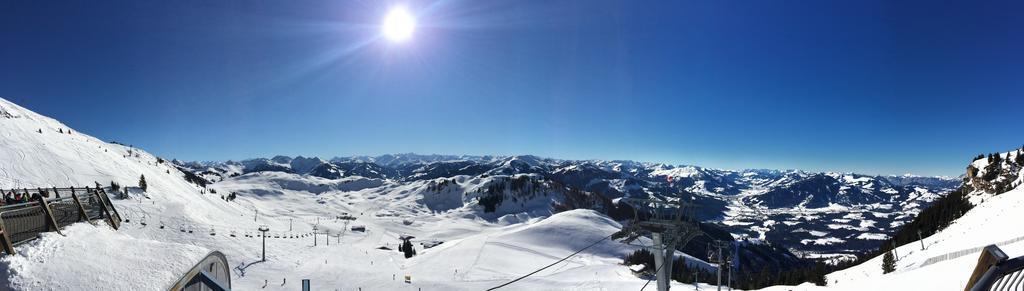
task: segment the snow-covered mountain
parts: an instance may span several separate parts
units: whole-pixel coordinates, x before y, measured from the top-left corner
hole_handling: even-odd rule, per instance
[[[980,155],[968,165],[965,179],[965,186],[973,193],[975,197],[986,197],[1006,192],[1020,185],[1020,177],[1023,170],[1024,172],[1024,156],[1021,150],[986,155]]]
[[[1011,257],[1024,254],[1015,225],[1022,202],[1020,150],[974,161],[963,178],[861,175],[850,173],[815,173],[792,170],[726,170],[626,161],[573,161],[524,156],[481,156],[399,155],[321,159],[313,157],[283,157],[220,162],[170,162],[139,149],[94,138],[0,98],[0,188],[61,187],[116,183],[132,187],[144,174],[150,190],[131,189],[130,199],[113,201],[123,216],[129,219],[117,232],[102,224],[79,223],[16,247],[17,255],[0,258],[1,283],[11,290],[62,290],[77,289],[162,290],[210,250],[223,251],[233,266],[232,281],[237,290],[259,289],[268,282],[311,280],[317,289],[395,290],[414,287],[426,290],[478,290],[492,287],[561,258],[618,230],[632,212],[616,200],[622,197],[692,197],[701,204],[706,231],[717,237],[749,237],[742,245],[783,246],[797,253],[740,247],[745,272],[781,262],[801,263],[798,257],[847,254],[876,247],[883,238],[964,180],[976,207],[944,230],[925,239],[926,251],[916,242],[901,246],[897,273],[881,276],[878,258],[828,276],[831,286],[850,289],[894,289],[885,287],[948,289],[966,278],[975,256],[951,257],[947,254],[1002,241]],[[631,246],[608,240],[552,268],[516,283],[516,289],[590,289],[637,290],[647,282],[622,265],[622,256],[652,243],[643,237]],[[676,254],[694,268],[710,270],[715,266],[704,262],[708,250],[690,247]],[[401,253],[380,249],[394,246],[400,236],[414,235],[418,256],[406,260]],[[260,243],[252,236],[259,225],[267,225],[278,238],[267,240],[268,262],[259,263]],[[331,235],[331,246],[314,246],[307,236],[314,225]],[[392,280],[389,275],[412,275],[413,284]],[[367,232],[351,232],[351,225],[366,226]],[[354,222],[336,219],[343,214],[357,218]],[[213,182],[204,187],[192,175]],[[223,198],[230,193],[238,196],[230,202]]]
[[[0,290],[165,290],[209,251],[219,250],[229,257],[233,289],[246,290],[280,288],[290,289],[304,279],[312,279],[313,289],[388,290],[419,288],[426,290],[481,290],[501,284],[597,241],[591,249],[535,276],[516,283],[516,289],[563,289],[590,286],[622,290],[639,288],[648,281],[635,276],[621,263],[623,256],[652,243],[643,237],[634,246],[602,239],[621,229],[619,222],[597,211],[581,209],[553,213],[551,204],[573,210],[583,203],[603,203],[588,193],[571,192],[535,175],[475,176],[410,180],[393,179],[402,156],[387,161],[388,166],[378,168],[376,161],[346,161],[359,166],[329,168],[315,158],[278,157],[234,162],[199,163],[169,162],[135,147],[105,142],[58,122],[0,98],[0,188],[19,188],[111,185],[133,186],[127,199],[112,201],[125,221],[117,231],[103,224],[78,223],[17,246],[15,254],[0,258]],[[408,259],[393,249],[401,236],[413,236],[418,256]],[[271,228],[266,244],[267,262],[260,262],[261,242],[255,236],[260,225]],[[343,171],[350,174],[334,179],[293,173]],[[691,267],[708,269],[714,266],[679,252]],[[481,198],[497,201],[509,197],[488,213],[478,202]],[[311,235],[314,227],[330,239],[330,247],[321,234],[315,247]],[[135,188],[142,175],[148,183],[148,191]],[[409,165],[401,173],[430,173]],[[393,278],[406,275],[413,277],[411,284]],[[353,225],[363,226],[366,231],[351,231]],[[199,179],[215,182],[203,188]],[[354,221],[338,219],[343,216],[352,217]]]
[[[873,249],[895,229],[913,218],[919,210],[961,184],[961,178],[911,176],[874,176],[851,173],[814,173],[795,170],[725,170],[686,165],[680,166],[630,161],[564,160],[526,156],[471,156],[393,154],[374,157],[334,157],[329,162],[313,158],[301,158],[320,165],[308,164],[300,168],[294,167],[294,159],[280,156],[269,159],[261,158],[242,161],[242,173],[263,172],[285,172],[331,179],[362,177],[382,179],[401,184],[413,184],[423,181],[464,177],[468,179],[501,176],[527,175],[595,195],[593,201],[604,201],[588,208],[604,211],[620,219],[629,218],[630,213],[613,213],[616,204],[611,202],[623,197],[663,199],[667,197],[692,196],[701,206],[699,215],[704,220],[718,223],[738,237],[750,237],[777,243],[798,253],[820,255],[849,255]],[[214,163],[181,163],[199,173],[210,174],[212,168],[215,181],[238,173],[234,162]],[[503,200],[497,201],[484,195],[481,204],[502,204]],[[551,211],[553,206],[542,204],[542,211]]]
[[[827,275],[830,287],[839,289],[878,290],[914,289],[919,290],[963,290],[977,263],[982,248],[988,245],[998,245],[1010,258],[1024,256],[1024,233],[1019,226],[1024,217],[1020,210],[1024,205],[1024,187],[1019,187],[1024,181],[1024,148],[980,157],[968,164],[964,187],[970,202],[974,207],[938,232],[919,241],[912,241],[902,244],[892,252],[896,258],[896,271],[884,275],[881,268],[883,256],[879,255],[850,268]],[[777,290],[791,290],[802,289],[781,286]],[[803,285],[807,289],[814,289],[809,286]]]

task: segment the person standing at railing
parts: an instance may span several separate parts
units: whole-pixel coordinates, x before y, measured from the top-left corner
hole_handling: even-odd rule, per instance
[[[16,203],[14,199],[15,197],[14,191],[12,190],[13,191],[8,192],[4,198],[4,200],[6,203],[8,205]]]

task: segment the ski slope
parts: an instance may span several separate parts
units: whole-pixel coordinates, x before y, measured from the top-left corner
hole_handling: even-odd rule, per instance
[[[0,258],[0,283],[12,290],[163,290],[211,250],[225,252],[232,267],[232,282],[235,290],[298,290],[302,279],[310,279],[314,290],[481,290],[496,286],[558,260],[620,229],[619,223],[589,209],[552,214],[546,206],[553,201],[544,197],[500,207],[496,213],[483,214],[472,202],[474,193],[495,177],[455,176],[453,186],[434,193],[424,190],[432,179],[407,183],[356,176],[333,180],[310,176],[273,172],[254,173],[227,178],[209,187],[218,191],[214,194],[186,181],[175,167],[142,150],[102,141],[81,133],[60,122],[0,99],[0,188],[58,187],[118,183],[127,187],[136,185],[140,175],[145,175],[150,190],[131,189],[130,199],[113,201],[127,221],[118,232],[103,224],[80,223],[17,247],[17,255]],[[881,257],[828,276],[829,286],[773,286],[767,290],[837,289],[842,290],[961,290],[975,264],[977,253],[939,260],[933,258],[1024,236],[1018,224],[1023,218],[1024,190],[1018,189],[1000,195],[990,196],[950,227],[926,239],[923,251],[918,241],[898,248],[897,272],[881,275]],[[607,240],[570,259],[509,286],[504,290],[639,290],[646,282],[620,263],[623,255],[651,243],[643,238],[631,246]],[[413,236],[418,256],[408,259],[395,250],[400,236]],[[265,263],[260,261],[261,239],[255,237],[258,226],[270,227]],[[1011,256],[1024,255],[1024,241],[1000,246]],[[239,197],[232,202],[224,201],[221,196],[235,191]],[[710,268],[714,266],[689,257],[690,264]],[[354,225],[365,226],[366,232],[351,231]],[[356,217],[354,221],[336,219],[345,215]],[[677,282],[674,288],[694,288]],[[714,289],[701,284],[699,289]]]
[[[136,186],[140,175],[145,175],[149,190],[131,189],[130,199],[113,201],[126,221],[118,232],[103,224],[78,223],[63,230],[63,234],[45,233],[41,238],[16,247],[17,254],[0,258],[0,283],[12,290],[164,290],[211,250],[224,252],[232,267],[232,286],[237,290],[298,290],[302,279],[310,279],[315,290],[479,290],[492,287],[551,263],[620,229],[620,224],[590,209],[553,214],[542,211],[515,212],[510,208],[492,216],[481,216],[464,202],[464,195],[483,182],[461,177],[462,191],[447,193],[425,193],[420,185],[392,185],[386,180],[352,177],[336,180],[279,173],[251,173],[211,185],[218,195],[185,181],[175,167],[142,150],[98,140],[58,122],[0,98],[0,188],[18,188],[108,185],[113,181],[125,186]],[[605,240],[585,252],[504,289],[511,290],[612,290],[639,289],[648,281],[635,277],[621,262],[622,255],[641,247]],[[419,255],[408,260],[395,249],[401,235],[413,235]],[[266,240],[266,262],[261,262],[261,238],[252,237],[260,225],[269,226],[271,237]],[[220,197],[233,191],[240,195],[230,203]],[[357,218],[353,221],[335,219],[345,213]],[[367,227],[365,232],[350,231],[355,224]],[[313,226],[319,233],[314,244]],[[693,264],[709,266],[691,258]]]

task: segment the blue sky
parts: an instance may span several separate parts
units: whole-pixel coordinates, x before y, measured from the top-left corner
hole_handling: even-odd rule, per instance
[[[1019,148],[1024,142],[1020,131],[1024,107],[1024,1],[416,1],[396,2],[374,1],[6,1],[0,5],[0,95],[97,137],[133,144],[165,157],[192,160],[223,160],[286,154],[324,157],[405,152],[461,154],[527,154],[570,159],[628,159],[725,168],[787,168],[893,174],[959,175],[975,154]],[[418,19],[412,40],[395,44],[379,37],[380,23],[390,7],[404,4]]]

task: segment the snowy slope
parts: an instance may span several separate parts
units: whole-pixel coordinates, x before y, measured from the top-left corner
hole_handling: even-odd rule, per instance
[[[924,240],[926,249],[922,251],[920,242],[909,243],[896,249],[899,259],[896,273],[881,275],[881,256],[857,266],[828,275],[829,282],[839,288],[854,289],[886,289],[909,288],[924,290],[962,290],[976,263],[979,255],[977,251],[955,258],[943,260],[941,256],[1000,242],[1009,241],[1024,237],[1024,231],[1020,227],[1019,222],[1024,220],[1024,215],[1020,211],[1024,206],[1024,188],[1020,188],[992,197],[977,206],[944,230]],[[999,246],[1011,257],[1024,256],[1024,240]]]
[[[175,171],[172,166],[158,165],[155,157],[139,150],[120,145],[108,143],[72,130],[67,126],[53,119],[39,115],[0,98],[0,142],[0,188],[88,186],[98,182],[107,186],[111,180],[127,185],[135,185],[141,175],[153,176],[151,184],[156,187],[169,189],[188,188],[178,179],[164,179],[160,177],[169,175],[166,171]]]
[[[685,165],[679,166],[629,161],[563,160],[526,156],[462,156],[395,154],[375,157],[337,157],[314,168],[308,175],[331,179],[359,176],[387,180],[391,184],[420,185],[421,181],[460,177],[479,178],[528,174],[545,178],[576,189],[601,194],[602,200],[613,201],[622,197],[677,197],[684,190],[692,194],[701,206],[698,214],[702,219],[720,222],[736,237],[750,237],[766,240],[802,254],[818,256],[847,256],[873,249],[892,232],[934,201],[960,185],[962,179],[949,177],[891,176],[873,176],[850,173],[815,173],[793,170],[724,170]],[[270,159],[259,158],[242,161],[246,168],[240,172],[273,171],[303,174],[308,172],[296,169],[287,162],[303,159],[278,156]],[[235,162],[215,163],[184,163],[199,175],[223,170],[221,175],[209,178],[215,182],[237,174]],[[498,207],[508,208],[504,200]]]
[[[199,195],[199,187],[184,181],[182,173],[167,163],[160,163],[156,157],[141,150],[121,145],[104,142],[76,131],[58,121],[35,113],[0,98],[0,179],[0,188],[58,187],[108,185],[113,181],[126,186],[135,186],[141,175],[145,175],[149,188],[149,193],[133,195],[135,200],[114,200],[115,204],[124,217],[137,217],[141,207],[150,213],[162,213],[188,222],[214,221],[230,217],[224,212],[236,209],[211,197]],[[108,228],[84,229],[77,225],[66,232],[67,238],[48,234],[44,238],[19,247],[17,252],[24,257],[13,256],[4,258],[2,269],[6,271],[10,285],[16,289],[46,289],[39,282],[41,274],[64,274],[75,271],[61,262],[84,262],[82,276],[62,276],[44,285],[58,290],[62,286],[106,286],[93,284],[110,283],[111,278],[122,278],[138,270],[116,267],[121,265],[142,268],[159,267],[148,263],[153,259],[172,258],[162,270],[176,275],[162,274],[153,278],[162,282],[171,277],[179,276],[207,252],[206,247],[178,246],[174,240],[154,241],[133,234],[129,231],[114,232]],[[103,261],[108,267],[94,274],[84,274],[85,270],[97,270],[85,267]],[[132,282],[121,282],[127,291],[127,286],[152,286],[152,281],[143,280]],[[136,256],[151,253],[153,249],[164,249],[173,253],[155,254],[149,258]]]
[[[974,160],[969,167],[967,178],[972,182],[970,197],[975,207],[943,230],[921,241],[912,242],[898,247],[894,253],[898,258],[896,272],[884,275],[881,269],[882,257],[879,256],[859,265],[827,275],[829,288],[845,290],[887,290],[902,289],[925,290],[963,290],[980,254],[980,249],[988,245],[996,244],[1011,257],[1024,256],[1024,230],[1020,226],[1020,221],[1024,221],[1024,214],[1020,211],[1024,206],[1024,187],[1018,187],[1024,175],[1020,170],[1020,164],[1014,161],[1021,150],[998,154],[1004,161],[990,167],[987,159]],[[1003,182],[1016,188],[1003,193],[991,193],[993,182]],[[779,286],[771,289],[818,289],[818,287],[802,286],[795,288]],[[978,180],[988,171],[994,170],[1000,173],[989,176],[989,180]]]
[[[113,201],[126,221],[117,232],[102,224],[80,223],[64,228],[64,236],[52,233],[17,247],[17,255],[0,258],[0,283],[13,290],[163,290],[210,250],[225,252],[232,267],[232,282],[236,290],[295,290],[303,279],[311,279],[314,289],[375,290],[479,290],[494,286],[547,264],[619,229],[618,223],[592,210],[579,210],[560,213],[521,211],[552,202],[539,193],[514,207],[512,203],[487,217],[480,217],[479,205],[464,203],[498,177],[462,177],[437,191],[428,191],[440,179],[398,184],[384,179],[349,177],[333,180],[281,172],[252,173],[228,178],[207,190],[186,181],[175,167],[142,150],[101,141],[6,101],[0,99],[0,188],[21,187],[107,185],[112,181],[133,187],[144,174],[150,189],[145,193],[133,188],[131,199]],[[513,285],[509,290],[638,289],[646,282],[621,265],[621,255],[639,247],[607,241],[548,270]],[[419,256],[407,260],[394,249],[401,235],[413,235]],[[259,225],[269,226],[271,237],[267,239],[267,262],[260,262],[261,240],[252,236]],[[262,164],[306,168],[319,161],[310,158],[299,162],[274,158]],[[225,202],[221,196],[236,192],[239,198]],[[355,224],[367,227],[365,233],[349,230]],[[401,282],[402,275],[412,275],[412,283]],[[353,221],[336,219],[346,215],[357,218]],[[314,244],[313,226],[319,233]]]
[[[133,187],[144,174],[151,189],[144,194],[133,189],[132,199],[113,201],[127,221],[118,232],[103,225],[77,224],[66,228],[63,236],[51,233],[18,247],[18,254],[0,259],[1,283],[13,290],[65,290],[70,289],[163,290],[208,251],[224,251],[233,267],[232,279],[235,289],[295,290],[301,279],[312,279],[314,289],[413,290],[479,290],[492,287],[552,262],[619,229],[620,224],[593,210],[576,210],[553,214],[549,206],[563,197],[541,191],[498,206],[495,212],[483,212],[476,202],[497,181],[535,175],[532,171],[544,170],[575,178],[578,173],[596,173],[601,179],[579,180],[586,185],[642,192],[657,189],[647,182],[670,175],[681,180],[702,177],[684,185],[707,197],[727,197],[732,188],[741,197],[764,194],[763,187],[781,187],[802,181],[815,174],[796,172],[755,170],[734,172],[618,161],[576,163],[527,157],[510,158],[397,155],[374,158],[347,159],[346,163],[379,162],[403,174],[441,173],[465,168],[424,167],[428,164],[457,160],[494,165],[480,174],[410,180],[349,176],[330,179],[293,173],[291,169],[313,169],[320,159],[279,157],[239,163],[201,164],[205,168],[230,173],[211,187],[217,194],[187,182],[176,168],[139,149],[104,142],[78,132],[61,123],[0,99],[0,188],[105,185],[113,181]],[[900,247],[899,272],[880,276],[880,258],[829,276],[830,289],[959,289],[973,266],[973,255],[925,264],[930,258],[1024,235],[1015,231],[1024,196],[1019,188],[1003,195],[986,196],[984,202],[944,231],[926,239],[928,249],[920,252],[917,242]],[[637,290],[645,283],[620,264],[622,255],[639,247],[606,241],[585,252],[511,286],[508,290]],[[883,184],[881,178],[831,173],[828,178],[853,189],[881,189],[909,186],[925,187],[921,181]],[[408,260],[394,249],[401,235],[414,236],[418,255]],[[260,225],[270,226],[272,238],[267,238],[267,262],[259,262],[260,238],[250,237]],[[835,223],[844,227],[862,227],[869,214]],[[820,220],[823,216],[807,208],[797,220]],[[1020,242],[1005,246],[1009,255],[1024,255]],[[289,171],[255,171],[239,176],[247,165],[254,169],[285,168]],[[933,197],[936,193],[925,188],[906,197]],[[313,227],[330,238],[330,246],[322,233],[313,245]],[[223,201],[221,195],[238,193],[236,201]],[[899,205],[911,200],[884,199],[888,203]],[[353,225],[366,226],[367,232],[350,231]],[[806,229],[807,236],[820,236],[818,230]],[[352,215],[356,221],[339,220],[337,216]],[[411,284],[401,281],[403,275],[412,276]],[[780,226],[793,219],[771,222]],[[736,217],[748,214],[737,208]],[[768,289],[801,289],[781,286]],[[695,265],[711,266],[691,259]]]
[[[63,231],[67,238],[54,233],[46,233],[39,239],[17,248],[18,255],[5,257],[1,260],[10,274],[2,279],[5,285],[16,289],[37,290],[101,290],[112,287],[125,290],[142,290],[153,289],[155,282],[173,282],[210,251],[199,246],[134,238],[124,233],[116,232],[103,223],[98,227],[83,223],[66,227]],[[146,278],[137,278],[143,273]]]

